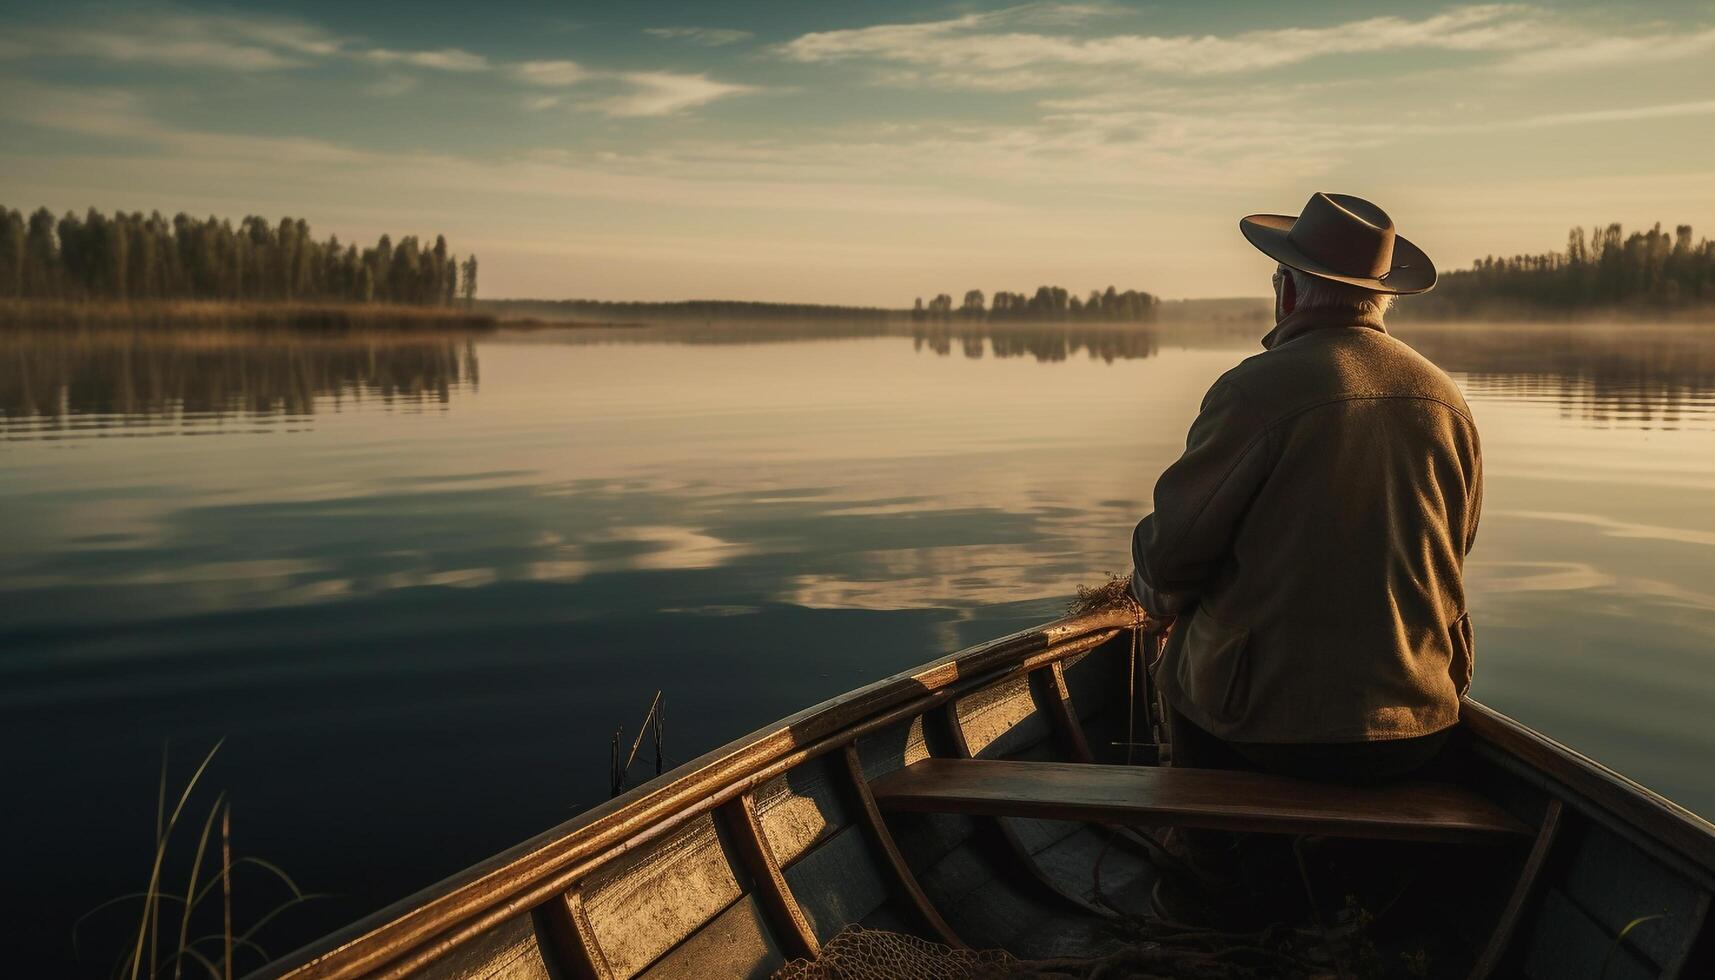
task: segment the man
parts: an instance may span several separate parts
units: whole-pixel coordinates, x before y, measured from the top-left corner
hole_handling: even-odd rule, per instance
[[[1153,510],[1133,533],[1134,594],[1154,617],[1177,617],[1156,677],[1168,707],[1175,766],[1251,768],[1315,779],[1362,782],[1403,776],[1432,760],[1455,721],[1472,672],[1472,639],[1461,575],[1477,527],[1482,483],[1478,433],[1460,391],[1442,371],[1386,332],[1383,319],[1395,295],[1425,292],[1436,282],[1435,268],[1376,205],[1354,196],[1317,193],[1298,216],[1252,214],[1239,222],[1246,239],[1279,264],[1274,276],[1277,325],[1262,339],[1263,351],[1224,374],[1209,391],[1188,436],[1185,452],[1157,481]],[[1221,835],[1182,834],[1192,859],[1206,857]]]

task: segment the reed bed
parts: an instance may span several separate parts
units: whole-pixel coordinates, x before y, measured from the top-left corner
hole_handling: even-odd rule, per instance
[[[168,886],[169,870],[180,852],[173,847],[174,835],[222,742],[217,742],[202,760],[168,809],[169,793],[167,755],[163,752],[155,818],[155,843],[148,877],[143,890],[115,897],[88,911],[72,927],[72,943],[77,952],[81,928],[110,910],[136,909],[136,927],[127,930],[123,947],[115,953],[109,977],[127,980],[180,980],[201,975],[217,980],[231,980],[234,976],[267,962],[271,958],[254,937],[285,910],[322,896],[304,892],[290,876],[274,864],[254,856],[233,857],[232,807],[225,791],[216,794],[201,825],[189,863],[178,871],[185,883],[181,891]],[[247,925],[240,925],[234,911],[235,871],[252,868],[285,889],[284,897],[260,910]],[[210,860],[215,858],[213,870],[204,871]]]

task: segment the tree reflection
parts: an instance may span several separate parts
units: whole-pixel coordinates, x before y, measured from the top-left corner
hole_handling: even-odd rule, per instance
[[[313,415],[321,400],[378,399],[384,403],[447,404],[454,390],[477,385],[475,344],[467,339],[391,334],[327,337],[249,332],[33,331],[0,336],[0,354],[6,365],[0,372],[0,427],[28,429],[44,421],[80,416],[118,416],[141,419],[294,416]]]
[[[1148,358],[1159,351],[1159,337],[1155,329],[1126,325],[1017,325],[986,323],[965,324],[928,322],[915,324],[912,329],[914,348],[920,351],[926,348],[941,356],[950,355],[956,343],[966,358],[979,359],[990,349],[997,358],[1031,357],[1040,362],[1062,362],[1084,350],[1092,358],[1111,363],[1116,360]]]
[[[1715,342],[1696,328],[1650,328],[1630,326],[1612,331],[1595,326],[1410,325],[1397,331],[1398,336],[1446,370],[1460,376],[1471,393],[1552,401],[1564,416],[1603,425],[1671,429],[1693,421],[1703,425],[1715,419]]]

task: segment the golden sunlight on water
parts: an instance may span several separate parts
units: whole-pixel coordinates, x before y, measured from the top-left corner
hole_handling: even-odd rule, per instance
[[[10,742],[43,747],[10,763],[66,816],[20,828],[51,854],[78,847],[86,865],[51,869],[72,887],[125,855],[101,835],[95,790],[147,800],[162,738],[203,744],[228,735],[226,784],[255,811],[246,832],[282,865],[349,890],[355,907],[329,910],[327,927],[537,831],[601,796],[612,708],[667,688],[680,760],[802,706],[956,647],[1055,616],[1076,587],[1128,566],[1127,539],[1214,377],[1256,348],[1254,330],[1179,327],[900,332],[771,327],[722,333],[692,328],[301,340],[164,334],[0,339],[0,710]],[[1713,814],[1715,591],[1715,338],[1695,330],[1469,327],[1403,332],[1466,389],[1484,437],[1488,481],[1485,517],[1467,572],[1477,636],[1476,696],[1701,812]],[[376,821],[338,830],[398,872],[359,883],[315,847],[313,799],[336,795]],[[552,769],[565,783],[544,792],[539,773]]]

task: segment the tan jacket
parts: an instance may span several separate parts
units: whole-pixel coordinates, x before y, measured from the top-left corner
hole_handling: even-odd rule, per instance
[[[1482,481],[1478,433],[1460,391],[1440,369],[1358,313],[1319,310],[1289,315],[1263,341],[1266,350],[1225,373],[1208,392],[1181,458],[1163,473],[1155,488],[1155,509],[1133,533],[1134,591],[1151,613],[1181,613],[1156,676],[1167,701],[1200,727],[1231,741],[1274,743],[1386,740],[1432,733],[1455,723],[1472,672],[1472,640],[1461,571],[1478,526]]]

